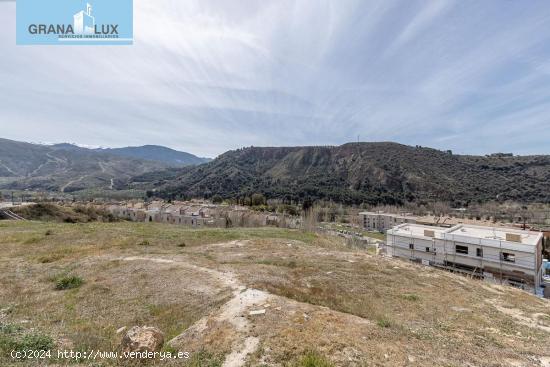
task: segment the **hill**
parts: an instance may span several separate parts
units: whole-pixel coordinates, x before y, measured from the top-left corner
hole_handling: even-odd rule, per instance
[[[179,167],[203,163],[210,160],[206,158],[200,158],[188,153],[176,151],[165,147],[148,145],[140,147],[132,147],[109,149],[90,149],[67,143],[48,145],[34,144],[0,139],[0,188],[9,189],[22,189],[70,192],[86,189],[114,189],[125,184],[130,177],[152,171],[156,171],[170,167]]]
[[[66,144],[55,146],[50,146],[18,142],[0,138],[0,188],[10,189],[48,190],[53,191],[70,192],[90,188],[114,189],[120,184],[125,182],[133,175],[165,168],[169,165],[153,161],[129,158],[99,152]]]
[[[43,363],[50,365],[90,365],[86,362],[56,359],[56,350],[91,351],[116,351],[126,331],[135,326],[157,327],[164,333],[165,351],[190,352],[191,361],[172,359],[149,361],[145,365],[166,366],[255,366],[477,366],[498,367],[511,366],[540,367],[550,364],[550,316],[548,302],[518,289],[489,283],[408,262],[374,255],[372,251],[348,247],[342,240],[312,233],[274,228],[192,229],[155,223],[84,223],[80,224],[2,221],[0,225],[0,283],[0,365],[31,365],[28,361],[15,362],[9,355],[12,350],[52,349],[52,359]],[[117,358],[94,361],[104,366],[136,365],[135,361],[126,363]]]
[[[114,148],[102,148],[92,149],[80,147],[76,145],[68,143],[61,143],[53,145],[54,148],[72,151],[86,151],[103,153],[115,156],[161,162],[172,167],[181,167],[206,163],[213,159],[207,158],[202,158],[186,152],[177,151],[163,146],[153,145],[148,145],[132,147]]]
[[[97,151],[118,156],[150,160],[162,162],[171,166],[175,166],[176,167],[181,166],[196,165],[209,162],[212,159],[198,157],[192,154],[185,152],[177,151],[166,147],[154,145],[144,145],[146,146],[133,147],[115,148],[97,149]]]
[[[550,156],[513,156],[503,155],[477,156],[455,155],[451,153],[428,148],[407,146],[394,143],[352,143],[334,147],[286,147],[268,148],[252,147],[226,152],[208,164],[175,171],[155,172],[136,177],[130,183],[135,187],[145,186],[156,187],[161,196],[168,198],[183,197],[200,197],[218,194],[226,198],[248,196],[256,192],[264,193],[268,198],[277,198],[289,200],[324,199],[347,203],[377,203],[398,204],[407,201],[427,201],[440,200],[454,202],[457,206],[471,201],[508,200],[549,202]]]

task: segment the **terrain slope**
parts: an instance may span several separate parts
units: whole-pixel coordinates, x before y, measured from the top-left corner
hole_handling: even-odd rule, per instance
[[[56,348],[82,350],[115,350],[126,328],[136,325],[156,326],[166,334],[166,350],[191,352],[191,366],[291,366],[308,365],[307,358],[323,361],[323,366],[547,366],[550,362],[550,307],[548,301],[510,287],[490,284],[431,268],[377,256],[366,250],[349,248],[339,240],[303,232],[272,228],[252,229],[187,229],[163,224],[115,223],[64,224],[31,222],[0,222],[0,349],[4,363],[9,363],[6,349],[27,345],[23,341],[51,339]],[[57,290],[56,285],[69,276],[81,280],[73,289]],[[180,366],[182,361],[159,361],[151,365]],[[119,362],[101,361],[102,365],[115,365]]]

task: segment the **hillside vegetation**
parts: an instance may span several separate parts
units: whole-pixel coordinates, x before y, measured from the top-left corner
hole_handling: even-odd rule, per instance
[[[514,200],[525,202],[550,202],[550,156],[463,156],[428,148],[407,146],[393,143],[355,143],[334,147],[314,147],[248,148],[227,152],[208,164],[176,171],[152,172],[132,179],[132,185],[136,187],[147,185],[157,188],[164,198],[212,196],[218,194],[226,198],[237,198],[259,192],[271,198],[301,201],[305,199],[327,199],[350,204],[369,203],[399,204],[409,201],[448,201],[460,205],[473,201]]]
[[[47,203],[40,203],[32,205],[14,207],[11,210],[20,216],[27,220],[36,220],[50,222],[83,223],[98,221],[109,222],[114,222],[119,220],[106,210],[82,205],[71,207],[63,206]]]
[[[185,152],[177,151],[166,147],[153,145],[144,145],[146,146],[133,147],[115,148],[95,149],[95,151],[120,156],[141,159],[152,160],[164,163],[174,167],[203,164],[212,160],[207,158],[198,157],[192,154]]]
[[[272,228],[246,229],[187,229],[176,226],[125,222],[76,224],[27,222],[0,222],[0,365],[10,365],[9,350],[31,345],[64,350],[116,350],[121,339],[120,328],[144,325],[159,327],[165,334],[166,349],[191,352],[190,366],[221,366],[223,361],[249,345],[239,365],[292,366],[490,366],[542,366],[550,364],[550,315],[548,301],[509,287],[492,285],[432,268],[372,255],[365,251],[348,248],[339,240],[305,232]],[[120,366],[120,361],[75,361],[70,365]],[[183,366],[181,361],[156,361],[144,365]],[[266,314],[251,317],[250,311],[264,309]]]
[[[0,139],[0,176],[2,184],[0,188],[26,190],[44,190],[66,192],[72,192],[88,188],[96,188],[115,189],[120,182],[125,182],[133,175],[164,168],[166,165],[156,162],[116,156],[97,152],[77,147],[69,148],[63,145],[59,147],[32,144]]]
[[[101,192],[107,190],[114,191],[125,185],[128,180],[133,176],[170,167],[178,167],[206,162],[208,159],[200,158],[188,153],[176,151],[165,147],[157,146],[149,146],[108,149],[89,149],[70,144],[42,145],[0,139],[0,189],[21,190],[35,190],[58,191],[68,193],[86,190]]]

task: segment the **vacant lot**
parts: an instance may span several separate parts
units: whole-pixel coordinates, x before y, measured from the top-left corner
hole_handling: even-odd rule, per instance
[[[246,365],[373,366],[550,366],[550,304],[513,288],[492,285],[433,269],[375,256],[365,251],[346,248],[339,240],[302,232],[271,228],[257,229],[209,229],[193,230],[158,224],[113,223],[59,224],[32,222],[0,222],[0,365],[33,365],[29,362],[13,362],[7,353],[12,349],[38,346],[77,350],[116,350],[122,336],[121,328],[137,325],[157,326],[166,334],[166,351],[189,351],[193,357],[187,364],[194,366]],[[72,365],[128,365],[121,361],[76,361]],[[182,362],[156,361],[148,364],[181,366]],[[62,365],[63,361],[53,359],[49,363]]]

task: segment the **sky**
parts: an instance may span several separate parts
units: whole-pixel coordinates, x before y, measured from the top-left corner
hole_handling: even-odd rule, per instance
[[[465,154],[512,152],[519,154],[550,154],[550,2],[546,0],[517,1],[513,0],[380,0],[256,0],[134,0],[134,46],[15,46],[15,1],[0,0],[0,137],[31,142],[68,142],[91,146],[162,145],[212,158],[226,151],[246,146],[336,145],[357,141],[393,141],[405,144],[427,146]]]

